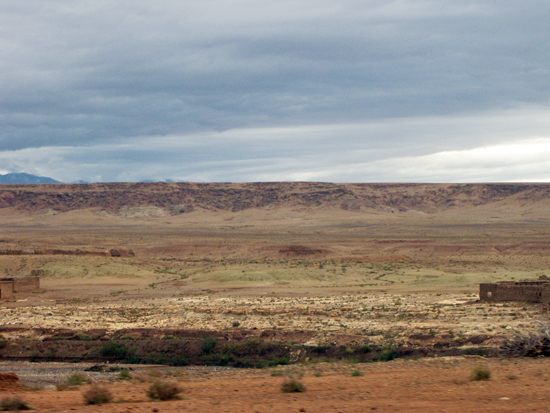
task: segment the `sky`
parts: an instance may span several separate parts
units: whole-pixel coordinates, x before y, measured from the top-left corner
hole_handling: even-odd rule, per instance
[[[550,182],[550,2],[544,0],[503,1],[499,0],[155,0],[25,0],[1,0],[0,5],[0,173],[25,172],[69,182],[77,181],[102,182],[165,180],[208,182],[306,181],[347,182]]]

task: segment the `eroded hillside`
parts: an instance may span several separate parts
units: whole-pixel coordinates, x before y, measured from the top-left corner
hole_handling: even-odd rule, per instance
[[[34,212],[44,210],[63,212],[93,208],[112,213],[131,215],[140,212],[139,208],[158,208],[157,215],[186,213],[199,209],[213,211],[240,211],[257,208],[335,208],[348,211],[382,211],[390,213],[413,211],[429,214],[449,210],[493,205],[497,207],[507,206],[522,207],[546,206],[550,197],[550,185],[546,184],[344,184],[289,182],[267,183],[109,183],[87,184],[17,185],[0,185],[0,208],[14,208],[20,211]],[[150,214],[155,215],[154,210],[149,210]]]

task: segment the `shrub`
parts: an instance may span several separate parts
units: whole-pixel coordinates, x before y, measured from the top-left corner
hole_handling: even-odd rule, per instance
[[[354,377],[363,376],[363,373],[359,370],[354,370],[351,375]]]
[[[8,342],[8,341],[4,336],[0,334],[0,349],[5,348],[7,346]]]
[[[281,391],[285,393],[301,392],[305,392],[306,390],[305,386],[299,381],[295,380],[290,380],[284,382],[281,387]]]
[[[473,368],[470,374],[470,380],[473,381],[485,381],[490,380],[491,376],[491,373],[488,367],[480,366]]]
[[[75,386],[81,385],[89,382],[89,379],[84,374],[78,373],[73,373],[67,380],[68,384]]]
[[[101,356],[108,357],[113,357],[117,359],[124,359],[131,354],[130,350],[126,345],[122,344],[117,344],[111,340],[109,343],[104,346],[100,348],[99,352]]]
[[[83,393],[84,403],[87,405],[95,405],[107,403],[111,402],[113,398],[111,392],[105,387],[95,385],[90,387],[87,391]]]
[[[0,410],[5,411],[12,411],[33,410],[28,403],[15,396],[16,397],[6,397],[0,401]]]
[[[216,346],[217,342],[217,338],[215,337],[205,337],[203,342],[202,349],[204,354],[209,354],[213,351]]]
[[[178,382],[163,380],[159,380],[154,382],[153,382],[147,392],[147,396],[152,400],[157,400],[164,401],[176,399],[178,398],[178,394],[184,390],[176,383]]]
[[[131,379],[131,374],[129,369],[122,369],[121,371],[120,369],[119,378],[122,380],[127,380]]]
[[[56,390],[60,391],[64,391],[74,388],[67,382],[56,383]]]
[[[379,360],[382,361],[391,361],[397,358],[398,358],[398,356],[397,352],[393,349],[389,349],[379,355]]]

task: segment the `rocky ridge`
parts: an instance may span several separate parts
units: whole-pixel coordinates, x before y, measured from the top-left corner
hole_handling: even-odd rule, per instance
[[[119,213],[125,216],[140,214],[149,214],[153,216],[172,215],[191,212],[197,209],[216,211],[229,211],[236,212],[254,208],[306,207],[311,208],[335,208],[348,211],[358,211],[371,210],[397,213],[411,211],[429,214],[447,210],[468,207],[477,207],[490,204],[499,205],[511,203],[522,205],[547,202],[550,197],[550,185],[546,184],[341,184],[306,182],[273,182],[267,183],[123,183],[32,185],[0,185],[0,208],[11,208],[28,212],[50,210],[56,212],[63,212],[93,208],[110,213]]]

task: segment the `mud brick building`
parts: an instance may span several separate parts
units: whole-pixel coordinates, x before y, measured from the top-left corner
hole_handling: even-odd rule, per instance
[[[495,283],[480,283],[480,301],[488,302],[517,301],[533,302],[537,303],[550,304],[550,279],[545,276],[541,276],[538,280],[516,281],[503,281]]]
[[[0,299],[12,298],[14,293],[19,292],[29,292],[36,291],[40,289],[40,277],[32,277],[16,278],[0,278]]]

